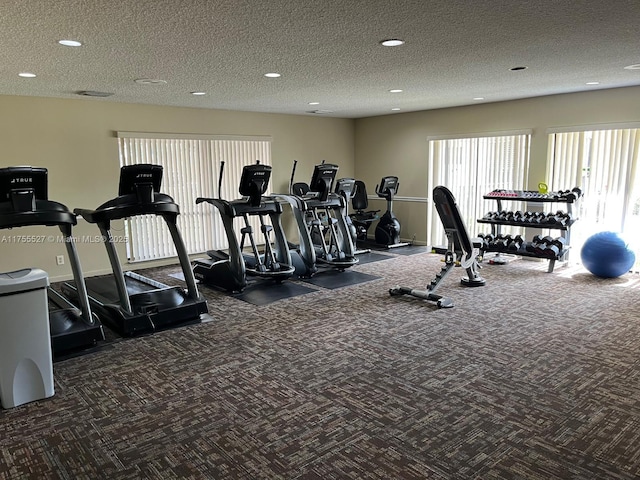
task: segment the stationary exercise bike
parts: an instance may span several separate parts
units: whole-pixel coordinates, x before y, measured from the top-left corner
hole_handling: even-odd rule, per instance
[[[362,180],[355,180],[354,185],[355,191],[351,196],[354,213],[349,214],[352,223],[356,230],[356,241],[363,243],[368,242],[368,231],[371,225],[379,218],[378,214],[379,210],[374,210],[368,211],[368,197],[365,184]],[[368,253],[371,249],[358,249],[356,244],[356,254],[361,253]]]
[[[375,237],[376,243],[386,246],[387,249],[406,246],[410,245],[410,242],[401,242],[400,238],[401,224],[393,212],[392,206],[394,197],[397,193],[399,185],[398,177],[394,176],[387,176],[382,178],[380,184],[376,186],[376,194],[387,201],[387,209],[380,219],[375,230]]]

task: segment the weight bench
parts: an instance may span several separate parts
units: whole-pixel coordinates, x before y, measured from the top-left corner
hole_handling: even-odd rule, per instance
[[[479,239],[470,239],[452,193],[445,186],[436,186],[433,191],[433,200],[443,225],[448,241],[448,246],[445,255],[445,264],[426,288],[426,290],[421,290],[397,286],[388,290],[391,296],[409,295],[419,298],[435,302],[439,308],[450,308],[454,306],[451,299],[435,294],[438,287],[454,266],[459,265],[466,269],[467,277],[461,278],[461,285],[469,287],[483,286],[487,282],[476,272],[479,268],[476,258],[478,250],[483,242]]]

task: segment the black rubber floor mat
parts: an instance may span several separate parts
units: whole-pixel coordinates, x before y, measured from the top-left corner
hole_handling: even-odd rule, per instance
[[[328,289],[335,289],[379,279],[379,277],[351,270],[342,271],[336,270],[321,271],[309,279],[304,279],[305,282]]]
[[[260,281],[256,281],[255,283],[251,283],[240,293],[230,295],[235,298],[257,306],[269,304],[276,301],[301,295],[317,291],[317,290],[298,284],[287,281],[280,283]]]
[[[391,259],[395,257],[393,255],[389,255],[373,252],[358,254],[357,257],[359,261],[359,264],[364,264]]]

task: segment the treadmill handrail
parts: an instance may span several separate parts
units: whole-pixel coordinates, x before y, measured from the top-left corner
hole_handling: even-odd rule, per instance
[[[64,244],[66,248],[74,280],[80,289],[78,299],[80,304],[81,318],[87,325],[94,325],[95,322],[86,293],[83,274],[72,233],[72,227],[77,225],[77,217],[64,204],[50,200],[40,200],[36,199],[32,210],[24,211],[15,211],[11,206],[12,202],[0,202],[0,229],[25,227],[30,226],[58,226],[64,237]]]
[[[49,200],[36,200],[36,208],[31,211],[16,211],[11,208],[11,202],[4,202],[0,203],[0,229],[42,225],[44,226],[71,225],[73,226],[77,224],[76,216],[71,212],[61,203]]]
[[[159,215],[175,219],[180,212],[179,207],[169,195],[156,193],[152,202],[148,203],[138,203],[136,195],[131,194],[120,196],[103,204],[96,209],[87,209],[77,208],[73,210],[75,214],[83,217],[87,222],[97,224],[120,219],[148,214]]]

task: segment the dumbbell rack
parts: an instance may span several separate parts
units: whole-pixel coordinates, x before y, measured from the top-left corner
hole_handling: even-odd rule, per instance
[[[572,191],[558,192],[552,192],[544,194],[534,191],[496,190],[482,197],[487,200],[495,200],[497,204],[497,211],[506,213],[502,206],[502,201],[517,201],[548,204],[553,203],[561,203],[566,204],[567,208],[566,212],[571,219],[564,224],[556,223],[529,223],[522,221],[499,219],[477,219],[478,223],[491,225],[491,233],[496,236],[500,234],[502,225],[541,229],[552,229],[561,231],[564,242],[564,247],[558,254],[551,257],[542,255],[526,250],[524,243],[519,250],[506,252],[520,256],[540,258],[549,260],[548,273],[553,272],[556,261],[568,261],[568,252],[570,248],[570,229],[577,219],[574,215],[572,208],[577,202],[582,194],[577,188]],[[489,249],[482,252],[488,252],[499,251]]]

